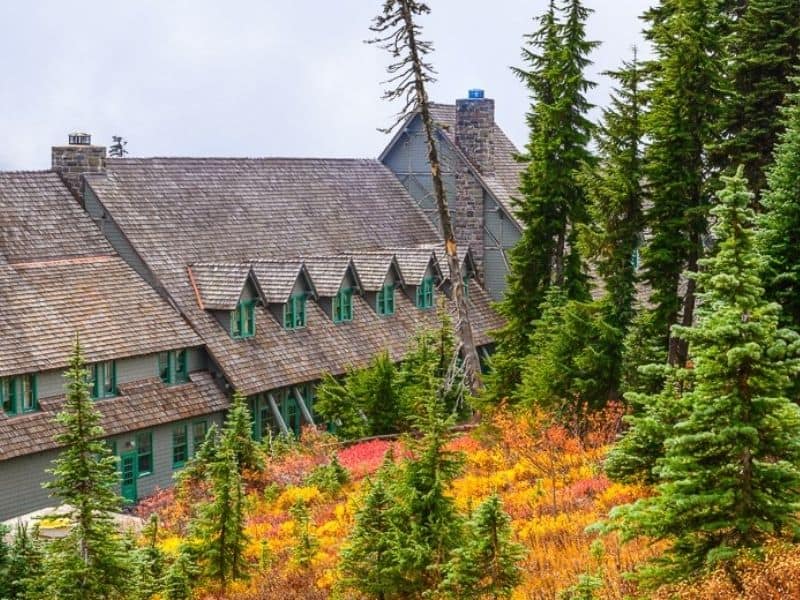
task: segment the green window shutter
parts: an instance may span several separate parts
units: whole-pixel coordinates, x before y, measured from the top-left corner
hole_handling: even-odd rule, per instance
[[[297,314],[295,323],[296,327],[300,328],[305,326],[306,322],[306,297],[304,293],[303,295],[299,295],[296,299],[297,305]]]
[[[417,307],[423,308],[424,296],[424,280],[421,286],[417,286],[415,296],[415,302]]]
[[[292,329],[294,320],[293,311],[293,300],[290,298],[283,306],[283,324],[285,329]]]
[[[117,365],[115,360],[111,360],[109,364],[110,371],[111,371],[109,379],[110,388],[109,389],[109,396],[116,396],[118,392],[117,391]]]
[[[11,377],[6,379],[8,383],[7,390],[6,408],[5,412],[9,415],[15,415],[18,411],[18,398],[19,394],[18,389],[19,381],[19,377]]]
[[[347,321],[352,321],[353,317],[353,289],[343,289],[344,296],[343,301],[343,309],[342,320]]]
[[[256,301],[252,299],[247,305],[247,310],[246,329],[247,337],[254,337],[256,330],[256,313],[255,309],[256,305]]]
[[[162,381],[166,384],[170,384],[169,356],[170,352],[160,352],[158,356],[158,361],[159,375]]]
[[[341,312],[342,306],[341,290],[332,298],[332,314],[334,323],[340,323],[342,320],[342,316]]]
[[[90,374],[90,392],[92,399],[97,399],[101,396],[99,394],[100,390],[99,381],[100,379],[99,374],[100,364],[96,363],[89,366]]]
[[[38,391],[37,376],[34,374],[20,377],[21,395],[21,411],[25,413],[37,411],[38,407]]]
[[[175,365],[175,383],[185,383],[189,381],[188,360],[188,353],[187,349],[183,349],[176,352]]]
[[[432,277],[428,279],[427,283],[426,296],[426,304],[428,308],[433,307],[434,303],[433,298],[434,300],[434,281]]]
[[[182,424],[174,427],[173,430],[173,468],[179,468],[185,465],[186,461],[188,458],[188,443],[187,424]]]
[[[0,379],[0,409],[7,414],[11,414],[11,410],[10,393],[9,388],[10,378],[5,377]]]
[[[385,313],[384,299],[385,293],[385,289],[381,288],[378,292],[376,296],[376,309],[379,315],[384,315]]]
[[[140,477],[152,474],[154,462],[153,457],[152,432],[144,432],[136,434],[136,447],[138,458],[138,471]]]
[[[389,284],[386,288],[386,295],[385,293],[386,303],[385,314],[389,315],[393,315],[395,311],[395,288],[393,284]]]
[[[241,304],[238,304],[235,310],[231,311],[230,316],[230,329],[231,337],[235,338],[239,338],[242,336],[241,309]]]

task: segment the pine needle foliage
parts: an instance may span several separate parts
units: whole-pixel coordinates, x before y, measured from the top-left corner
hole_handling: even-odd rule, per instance
[[[62,449],[51,470],[52,480],[44,484],[59,500],[70,507],[68,515],[72,528],[66,537],[52,542],[45,547],[44,587],[49,598],[60,600],[82,599],[87,597],[106,598],[125,598],[129,584],[130,569],[124,555],[124,545],[114,523],[113,514],[121,509],[122,500],[117,491],[118,479],[116,459],[103,439],[103,430],[100,424],[101,415],[92,404],[87,382],[88,372],[80,344],[77,337],[66,374],[66,398],[63,410],[56,418],[63,431],[54,439]]]
[[[675,424],[664,443],[665,455],[655,468],[659,483],[655,496],[612,510],[612,517],[626,538],[642,535],[670,541],[669,550],[638,573],[642,583],[654,584],[681,579],[718,566],[730,566],[742,550],[758,550],[766,539],[796,526],[800,500],[800,409],[785,396],[792,377],[797,374],[800,337],[792,331],[779,329],[780,306],[765,300],[759,275],[764,263],[753,242],[751,198],[741,168],[735,177],[724,177],[725,188],[711,212],[716,222],[712,230],[718,244],[714,255],[699,262],[704,271],[695,274],[701,294],[700,314],[696,328],[676,328],[676,333],[691,344],[694,384],[679,402],[687,407],[687,415]]]
[[[552,285],[562,288],[569,299],[589,300],[589,290],[577,238],[580,225],[588,219],[585,191],[579,181],[578,171],[594,160],[589,148],[593,127],[586,115],[592,107],[585,95],[595,84],[584,77],[585,68],[591,64],[587,56],[599,43],[586,39],[585,22],[591,12],[580,0],[569,0],[560,8],[551,0],[547,11],[537,19],[538,29],[527,37],[522,52],[523,67],[512,69],[529,91],[532,101],[527,117],[530,134],[524,153],[518,158],[525,164],[518,196],[514,201],[516,215],[524,225],[521,238],[510,253],[510,270],[506,295],[498,307],[508,323],[497,333],[498,351],[491,365],[496,373],[492,376],[490,394],[495,398],[512,397],[520,380],[521,362],[529,349],[529,338],[539,317],[546,290]]]

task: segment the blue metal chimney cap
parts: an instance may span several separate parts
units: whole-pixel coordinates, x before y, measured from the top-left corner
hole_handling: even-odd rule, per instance
[[[484,90],[482,89],[470,89],[468,92],[468,98],[471,99],[483,99],[484,97]]]

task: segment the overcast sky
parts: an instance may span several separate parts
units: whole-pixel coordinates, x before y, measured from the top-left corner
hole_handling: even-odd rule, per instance
[[[66,142],[67,132],[77,129],[92,133],[94,143],[109,144],[113,133],[126,136],[132,156],[287,156],[376,157],[388,139],[375,128],[388,125],[396,108],[380,100],[387,54],[363,43],[372,19],[383,0],[125,0],[38,0],[26,2],[3,0],[0,6],[0,55],[5,63],[0,97],[3,143],[0,147],[0,170],[49,168],[50,145]],[[548,0],[429,0],[433,13],[422,22],[425,36],[434,41],[438,81],[429,91],[437,102],[451,102],[477,86],[496,101],[496,120],[519,146],[527,138],[524,115],[528,102],[526,91],[509,71],[509,65],[518,65],[522,36],[534,29],[533,19],[546,5]],[[610,85],[598,72],[616,67],[642,39],[639,16],[653,0],[586,0],[596,10],[588,25],[590,36],[604,43],[595,53],[591,74],[600,84],[591,96],[598,105],[606,101]]]

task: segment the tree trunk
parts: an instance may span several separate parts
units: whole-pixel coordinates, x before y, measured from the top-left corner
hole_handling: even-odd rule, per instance
[[[423,66],[417,49],[414,24],[407,0],[400,0],[401,8],[409,43],[409,47],[415,80],[416,99],[426,135],[428,154],[435,196],[444,239],[453,296],[456,306],[456,315],[455,332],[459,348],[462,352],[466,385],[474,393],[482,387],[480,363],[474,340],[457,252],[457,247],[441,173],[441,165],[435,140],[434,126],[430,111],[428,99],[424,84]]]

